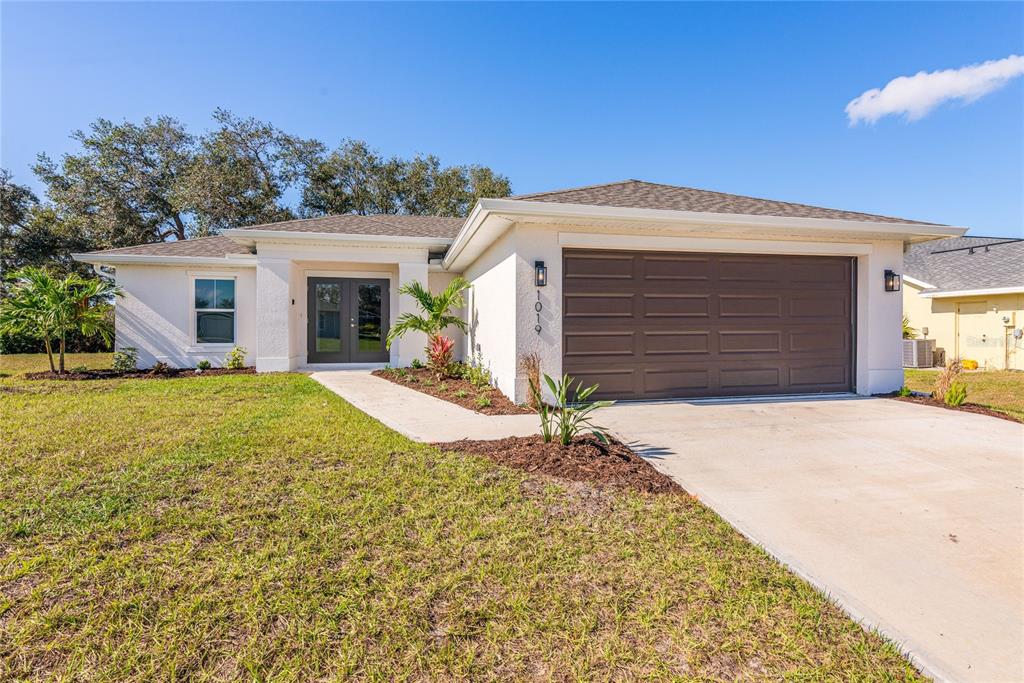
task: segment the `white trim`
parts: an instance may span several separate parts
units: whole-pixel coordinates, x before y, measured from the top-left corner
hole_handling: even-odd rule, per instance
[[[923,289],[936,289],[936,286],[932,285],[928,283],[913,277],[909,275],[904,274],[902,278],[904,282]]]
[[[215,271],[206,272],[198,271],[189,271],[189,297],[188,301],[189,313],[189,336],[190,346],[185,349],[189,352],[216,351],[230,350],[236,346],[238,338],[238,284],[237,273],[219,273]],[[234,307],[230,309],[195,309],[195,285],[197,279],[224,280],[232,280],[234,292]],[[233,331],[232,336],[232,342],[199,342],[197,336],[197,312],[225,312],[230,310],[232,314]]]
[[[847,255],[856,256],[872,254],[873,246],[869,243],[816,242],[794,241],[750,240],[744,239],[654,236],[637,237],[628,235],[560,232],[558,236],[559,244],[564,248],[582,248],[648,251],[660,250],[706,252],[781,254],[832,255]]]
[[[209,265],[225,267],[256,267],[255,255],[241,254],[222,257],[170,256],[162,255],[114,254],[105,255],[98,253],[74,253],[70,254],[75,260],[96,265],[115,265],[119,264],[128,265],[132,264],[141,265]]]
[[[641,221],[656,224],[673,224],[681,226],[722,227],[749,229],[755,228],[770,232],[796,229],[816,231],[822,234],[847,234],[853,237],[864,235],[880,235],[884,238],[925,241],[931,239],[963,235],[968,229],[961,227],[910,223],[765,216],[637,208],[612,207],[507,199],[480,199],[477,203],[463,227],[456,236],[443,262],[446,269],[452,268],[466,247],[486,221],[494,214],[510,225],[518,218],[549,218],[578,220],[584,223],[595,220]]]
[[[975,296],[986,296],[1008,294],[1024,293],[1024,286],[1013,286],[1009,287],[987,288],[964,290],[957,290],[934,292],[923,292],[918,295],[924,298],[945,298]]]
[[[304,242],[310,241],[352,243],[368,243],[385,244],[389,246],[408,246],[412,247],[437,246],[448,246],[454,241],[450,238],[443,238],[408,236],[351,234],[339,233],[307,232],[301,232],[277,230],[255,230],[239,228],[223,230],[222,234],[243,244],[250,244],[257,241],[271,239]]]

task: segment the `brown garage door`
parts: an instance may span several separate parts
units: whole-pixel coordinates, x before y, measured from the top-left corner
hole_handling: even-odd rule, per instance
[[[588,384],[600,383],[599,395],[610,398],[660,398],[830,392],[852,391],[853,263],[851,258],[759,255],[566,250],[563,255],[563,370]]]

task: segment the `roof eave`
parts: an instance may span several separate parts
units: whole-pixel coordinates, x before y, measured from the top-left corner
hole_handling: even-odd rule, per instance
[[[463,227],[456,236],[444,260],[445,269],[466,266],[460,259],[466,247],[491,216],[511,217],[515,219],[550,217],[563,219],[641,221],[655,224],[698,225],[711,227],[758,228],[769,232],[795,228],[834,233],[883,235],[908,242],[920,242],[959,236],[967,232],[966,227],[912,223],[767,216],[744,214],[729,214],[672,210],[601,206],[505,199],[480,199]],[[506,218],[505,226],[491,232],[493,241],[511,222]]]
[[[1016,285],[1018,286],[983,288],[962,290],[934,291],[925,291],[918,294],[923,298],[948,298],[978,296],[989,296],[1005,294],[1024,294],[1024,285]]]
[[[137,254],[104,254],[100,252],[72,253],[71,257],[78,261],[95,265],[200,265],[247,267],[256,267],[255,255],[245,254],[230,255],[219,257],[155,255]]]

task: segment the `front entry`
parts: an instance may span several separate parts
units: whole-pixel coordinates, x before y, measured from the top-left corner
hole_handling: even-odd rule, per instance
[[[310,277],[308,281],[308,297],[307,358],[309,363],[358,363],[387,362],[390,355],[385,345],[390,320],[389,301],[389,281],[384,279]]]

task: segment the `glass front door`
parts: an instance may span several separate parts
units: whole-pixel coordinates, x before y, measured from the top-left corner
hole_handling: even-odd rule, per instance
[[[389,317],[389,282],[381,279],[327,278],[308,278],[308,306],[307,353],[309,362],[386,362],[390,356],[385,346]]]

